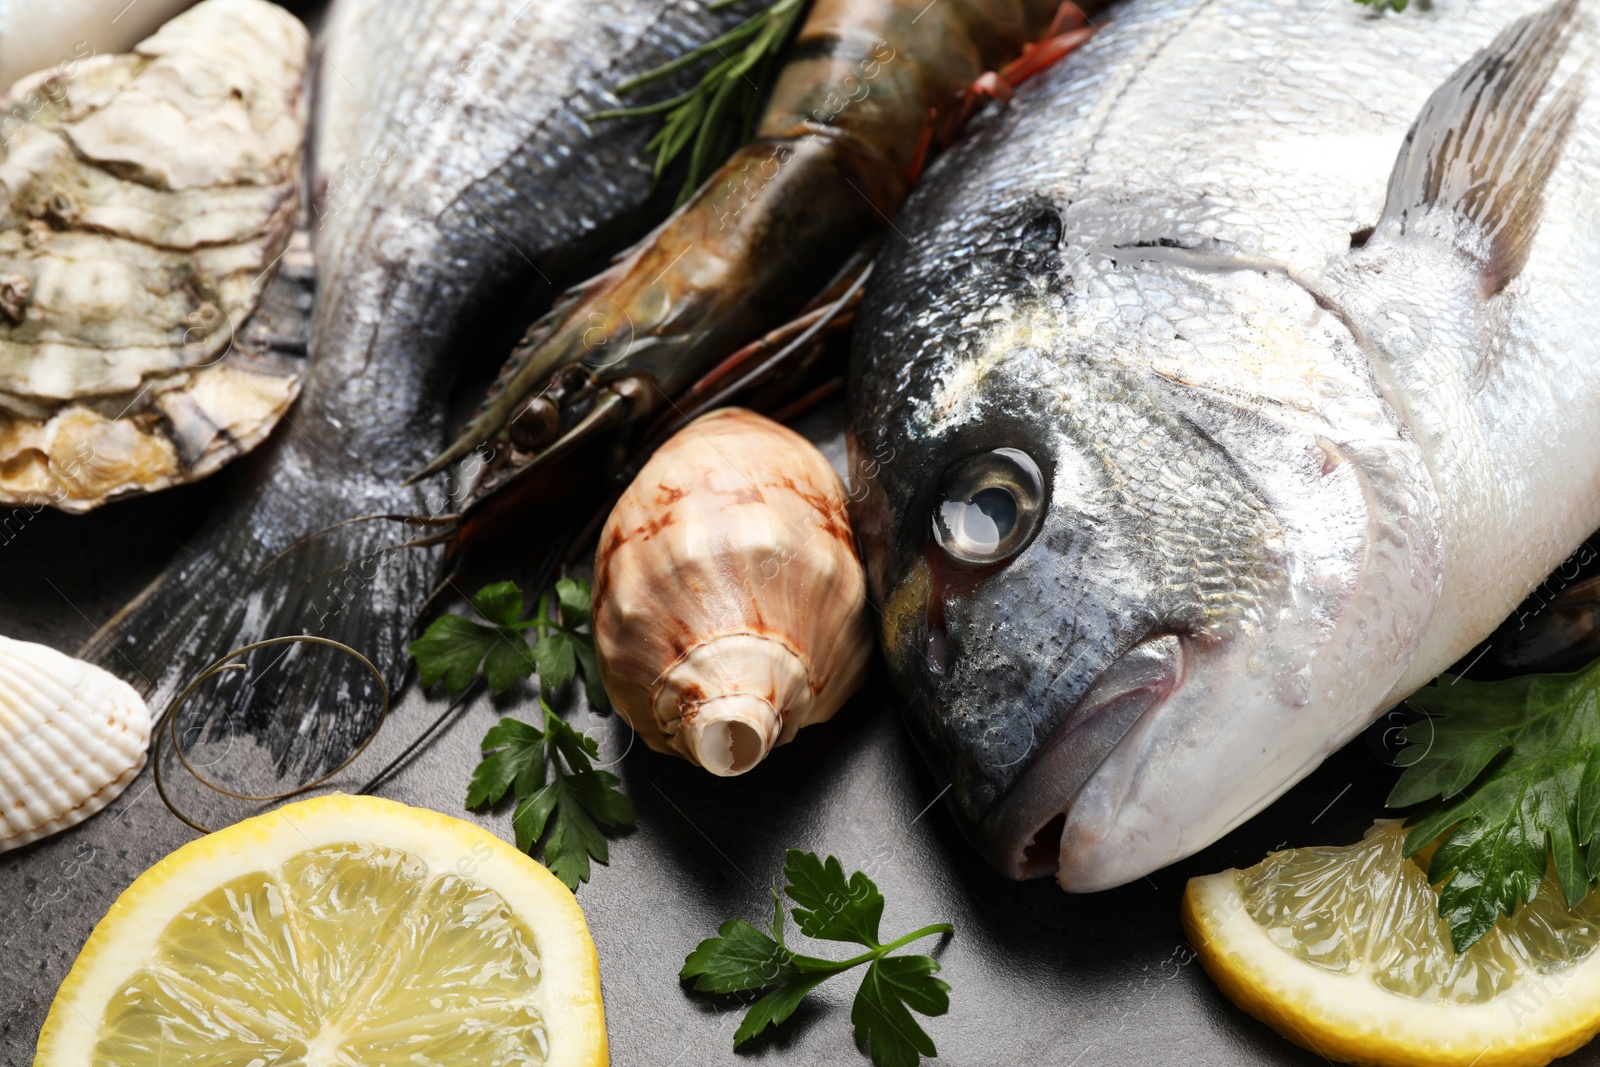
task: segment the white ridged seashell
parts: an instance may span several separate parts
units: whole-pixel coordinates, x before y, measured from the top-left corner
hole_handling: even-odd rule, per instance
[[[145,702],[128,684],[99,668],[41,645],[0,637],[0,853],[72,826],[107,806],[136,776],[144,765],[153,722]]]
[[[861,568],[848,515],[845,487],[824,456],[801,435],[748,410],[724,409],[699,418],[662,445],[619,499],[601,534],[595,565],[593,625],[602,681],[616,708],[652,749],[681,755],[718,775],[743,774],[804,726],[829,719],[865,679],[873,646]]]

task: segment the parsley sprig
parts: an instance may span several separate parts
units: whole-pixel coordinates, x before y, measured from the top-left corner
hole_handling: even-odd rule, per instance
[[[524,593],[510,580],[482,587],[470,600],[483,624],[457,615],[440,616],[410,647],[424,688],[441,681],[452,695],[466,690],[482,672],[492,692],[502,695],[535,671],[539,673],[542,722],[536,726],[508,716],[489,729],[480,745],[484,758],[474,770],[464,805],[471,810],[499,802],[510,792],[515,800],[513,823],[518,848],[541,856],[547,867],[572,890],[591,876],[590,860],[609,862],[608,844],[601,827],[631,826],[636,815],[615,774],[593,767],[599,746],[555,714],[546,698],[568,684],[581,668],[589,702],[601,711],[610,707],[599,677],[593,637],[579,630],[591,620],[591,590],[586,582],[562,579],[540,597],[531,618],[523,619]]]
[[[554,585],[555,599],[548,591],[540,596],[533,617],[523,620],[524,593],[514,582],[506,581],[482,587],[470,601],[485,625],[457,615],[442,615],[409,647],[418,664],[421,683],[425,689],[442,679],[452,696],[468,688],[482,667],[492,693],[507,693],[518,681],[538,670],[542,693],[551,694],[569,682],[581,667],[588,699],[600,711],[610,707],[599,676],[593,637],[579,630],[591,621],[591,590],[586,582],[561,578]],[[530,647],[525,632],[533,630],[536,639]]]
[[[1581,671],[1563,675],[1534,675],[1481,683],[1445,676],[1407,700],[1426,717],[1406,727],[1404,738],[1421,754],[1409,764],[1388,798],[1390,807],[1432,801],[1412,818],[1405,851],[1413,853],[1447,832],[1429,864],[1429,881],[1441,885],[1439,910],[1450,926],[1453,946],[1458,953],[1478,940],[1498,919],[1534,897],[1551,860],[1568,907],[1577,906],[1600,881],[1600,664],[1600,660]]]
[[[614,88],[619,97],[660,81],[715,56],[715,61],[691,89],[654,103],[602,111],[589,117],[594,120],[667,114],[663,126],[646,146],[657,153],[654,174],[657,181],[682,152],[691,150],[688,173],[678,199],[680,205],[698,188],[703,177],[749,138],[754,126],[758,108],[779,57],[809,0],[778,0],[765,10],[755,14],[722,35]],[[714,0],[707,8],[717,10],[732,6],[740,0]]]
[[[772,1026],[780,1025],[794,1012],[808,992],[833,975],[866,966],[850,1013],[856,1041],[879,1067],[916,1067],[921,1056],[936,1057],[935,1044],[911,1013],[938,1016],[947,1012],[949,985],[935,976],[939,963],[927,955],[892,955],[896,950],[929,935],[954,933],[950,923],[934,923],[887,942],[880,941],[879,928],[885,899],[872,880],[859,870],[846,878],[840,862],[830,855],[825,862],[812,853],[792,849],[786,853],[784,894],[794,903],[792,913],[801,933],[812,938],[858,944],[868,950],[842,961],[797,954],[785,943],[783,895],[773,888],[774,914],[769,933],[740,918],[723,923],[716,936],[701,942],[688,956],[679,976],[700,991],[718,994],[771,990],[749,1007],[734,1037],[735,1048]]]
[[[511,791],[517,802],[512,819],[518,848],[531,853],[542,844],[543,863],[571,890],[591,877],[590,858],[605,864],[609,859],[608,843],[599,826],[616,827],[632,825],[636,814],[629,798],[619,790],[620,780],[609,772],[592,767],[598,744],[555,715],[542,697],[543,729],[508,716],[489,729],[481,744],[484,757],[474,771],[464,804],[470,809],[494,804]]]

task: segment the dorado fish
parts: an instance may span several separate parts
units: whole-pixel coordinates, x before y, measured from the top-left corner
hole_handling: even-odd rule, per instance
[[[439,549],[383,552],[408,535],[387,524],[346,524],[283,554],[312,531],[358,515],[397,514],[423,522],[450,507],[444,493],[400,485],[441,444],[449,386],[476,337],[505,315],[509,338],[532,314],[524,296],[544,285],[546,300],[575,266],[647,229],[654,203],[643,122],[588,127],[582,116],[618,103],[607,87],[697,45],[729,18],[698,5],[657,0],[404,0],[338,0],[328,15],[317,93],[310,218],[319,279],[308,374],[299,404],[174,565],[114,619],[86,650],[88,657],[139,684],[161,706],[214,659],[263,637],[307,633],[344,642],[382,666],[393,688],[405,671],[408,630],[441,574]],[[310,671],[290,656],[254,681],[234,675],[216,687],[192,726],[264,739],[281,772],[311,773],[338,764],[372,726],[381,704],[376,679],[355,659],[338,656]]]
[[[914,732],[970,834],[997,869],[1013,878],[1052,874],[1074,892],[1118,886],[1200,849],[1260,810],[1393,703],[1426,682],[1485,636],[1600,522],[1600,347],[1595,331],[1600,271],[1600,140],[1583,73],[1597,51],[1593,10],[1574,1],[1478,6],[1451,0],[1395,16],[1337,0],[1130,0],[1080,53],[1033,82],[934,169],[899,220],[859,317],[848,391],[859,530],[888,658]]]

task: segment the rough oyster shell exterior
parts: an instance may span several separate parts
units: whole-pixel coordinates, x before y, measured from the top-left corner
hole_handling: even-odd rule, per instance
[[[41,645],[0,637],[0,852],[21,846],[80,822],[112,802],[144,767],[153,722],[146,704],[131,687],[104,670]]]
[[[301,359],[282,360],[239,342],[289,246],[298,212],[308,36],[295,18],[266,0],[208,0],[170,22],[128,54],[97,56],[27,77],[0,99],[0,499],[83,511],[120,494],[153,490],[201,477],[258,443],[298,395]]]
[[[697,419],[660,448],[620,498],[603,529],[596,559],[593,624],[602,680],[616,707],[653,750],[676,753],[719,775],[742,774],[804,726],[829,719],[864,680],[872,649],[863,575],[846,509],[845,486],[820,452],[800,435],[757,414],[726,408]]]

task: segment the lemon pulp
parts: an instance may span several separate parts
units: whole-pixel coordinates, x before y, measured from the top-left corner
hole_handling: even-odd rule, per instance
[[[93,1062],[98,1067],[162,1062],[172,1055],[247,1064],[260,1057],[286,1065],[400,1064],[460,1057],[483,1064],[545,1061],[546,1040],[541,1017],[526,1001],[538,976],[539,961],[532,935],[494,891],[453,874],[434,878],[425,865],[403,851],[348,843],[306,851],[275,872],[248,874],[214,890],[170,922],[155,956],[117,992],[105,1010]]]
[[[1527,974],[1556,974],[1589,957],[1600,944],[1600,900],[1593,894],[1569,911],[1554,880],[1545,882],[1536,896],[1459,955],[1452,951],[1447,924],[1438,914],[1438,899],[1421,865],[1403,857],[1404,832],[1399,820],[1382,820],[1357,844],[1340,847],[1306,848],[1272,854],[1260,864],[1238,873],[1239,888],[1251,918],[1281,947],[1298,958],[1333,973],[1360,974],[1384,990],[1419,1000],[1482,1003],[1508,992]]]
[[[1297,1043],[1338,1061],[1385,1066],[1401,1064],[1541,1065],[1582,1045],[1600,1029],[1600,896],[1593,893],[1574,909],[1568,909],[1552,873],[1533,900],[1500,921],[1466,952],[1455,953],[1422,863],[1403,856],[1404,828],[1398,820],[1380,820],[1355,845],[1296,849],[1272,854],[1254,867],[1192,879],[1185,892],[1182,922],[1202,964],[1231,1000]]]
[[[593,945],[571,894],[543,868],[476,826],[374,798],[332,797],[292,805],[183,847],[136,881],[96,930],[58,995],[40,1038],[38,1063],[125,1067],[171,1063],[287,1067],[394,1067],[439,1064],[508,1065],[604,1064],[606,1047]]]

